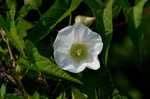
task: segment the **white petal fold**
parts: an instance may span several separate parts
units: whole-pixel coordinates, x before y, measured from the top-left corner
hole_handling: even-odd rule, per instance
[[[87,68],[91,69],[96,70],[100,68],[100,63],[98,59],[99,58],[95,58],[91,63],[90,61],[87,65]]]

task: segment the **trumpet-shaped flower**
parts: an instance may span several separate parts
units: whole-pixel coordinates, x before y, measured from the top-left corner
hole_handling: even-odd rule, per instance
[[[63,69],[71,72],[76,73],[83,71],[86,67],[90,69],[96,70],[100,68],[100,63],[98,59],[98,55],[102,50],[103,45],[102,41],[101,36],[91,30],[87,27],[81,24],[76,24],[72,26],[68,26],[59,31],[55,41],[53,45],[54,49],[54,56],[55,60],[59,67]]]

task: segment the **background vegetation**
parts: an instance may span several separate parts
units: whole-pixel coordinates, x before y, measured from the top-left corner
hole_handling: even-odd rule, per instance
[[[150,68],[149,66],[150,50],[149,42],[150,44],[150,1],[146,0],[0,0],[0,71],[0,99],[71,99],[148,99],[150,93],[145,90],[149,90],[149,76]],[[79,74],[73,74],[62,70],[58,68],[53,58],[53,48],[52,46],[58,31],[62,28],[74,24],[74,19],[76,15],[92,16],[96,17],[96,21],[88,27],[101,35],[104,43],[104,47],[102,53],[99,57],[101,63],[101,67],[99,70],[95,71],[87,69]]]

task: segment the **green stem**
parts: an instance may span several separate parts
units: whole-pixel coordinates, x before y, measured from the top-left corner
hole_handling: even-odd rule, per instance
[[[105,45],[106,45],[104,49],[105,49],[105,52],[104,55],[105,53],[104,58],[104,64],[106,68],[108,65],[108,59],[109,55],[110,45],[112,38],[112,34],[110,34],[106,36],[106,40]]]
[[[19,88],[19,89],[21,92],[22,96],[26,99],[28,99],[28,95],[26,91],[25,90],[20,78],[19,77],[15,77],[15,79]]]
[[[104,63],[107,68],[108,64],[108,59],[110,46],[108,45],[105,52],[105,60],[104,58],[105,62]]]
[[[104,64],[106,69],[106,73],[107,72],[109,77],[109,81],[111,81],[112,83],[112,88],[114,86],[113,83],[113,78],[112,80],[111,74],[108,68],[108,60],[110,48],[110,46],[112,39],[112,34],[108,34],[110,35],[107,35],[107,39],[105,40],[107,40],[105,44],[106,45],[105,49],[104,58]]]
[[[69,19],[69,25],[73,24],[72,23],[72,14],[70,12]]]

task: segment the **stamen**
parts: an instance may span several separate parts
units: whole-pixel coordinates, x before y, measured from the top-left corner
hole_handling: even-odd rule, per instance
[[[88,53],[87,46],[84,44],[80,44],[76,43],[78,44],[73,44],[70,50],[70,56],[76,61],[80,61],[84,60],[88,57]]]
[[[82,55],[81,54],[81,50],[78,50],[77,53],[78,56]]]

